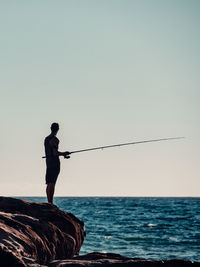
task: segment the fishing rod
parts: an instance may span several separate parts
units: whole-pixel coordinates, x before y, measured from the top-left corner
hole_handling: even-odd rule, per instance
[[[116,147],[131,145],[146,143],[154,142],[165,141],[169,140],[182,139],[186,137],[172,137],[170,138],[164,138],[158,139],[146,140],[131,142],[127,143],[123,143],[111,145],[96,147],[88,148],[80,150],[72,151],[68,153],[71,154],[84,152],[98,150],[103,149],[101,150],[109,148]],[[46,158],[45,156],[42,158]]]

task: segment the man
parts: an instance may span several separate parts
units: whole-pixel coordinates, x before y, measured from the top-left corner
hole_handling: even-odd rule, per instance
[[[59,144],[59,140],[56,136],[57,133],[59,129],[59,124],[57,123],[52,123],[51,128],[51,134],[45,138],[44,144],[45,148],[46,164],[46,185],[47,183],[46,191],[48,202],[48,203],[53,204],[53,198],[55,189],[55,185],[59,174],[60,172],[60,161],[59,156],[64,156],[64,158],[71,158],[68,156],[71,152],[59,152],[58,149]]]

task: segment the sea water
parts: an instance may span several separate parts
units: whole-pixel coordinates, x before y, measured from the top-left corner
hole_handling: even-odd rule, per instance
[[[86,232],[86,236],[80,252],[80,254],[84,254],[96,251],[118,253],[124,256],[151,259],[169,259],[178,258],[196,261],[200,261],[200,198],[175,198],[129,197],[55,197],[54,204],[61,209],[72,213],[85,223]],[[25,199],[35,201],[46,202],[46,198],[38,197],[29,197]]]

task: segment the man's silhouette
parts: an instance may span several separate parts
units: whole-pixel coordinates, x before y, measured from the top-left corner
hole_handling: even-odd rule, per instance
[[[51,134],[45,138],[44,144],[45,148],[46,164],[46,185],[47,183],[46,191],[48,202],[49,203],[53,204],[53,199],[56,181],[60,172],[60,161],[59,156],[64,156],[65,158],[69,158],[69,152],[59,152],[58,149],[59,144],[59,140],[56,136],[57,133],[59,129],[59,124],[57,123],[52,123],[51,128]]]

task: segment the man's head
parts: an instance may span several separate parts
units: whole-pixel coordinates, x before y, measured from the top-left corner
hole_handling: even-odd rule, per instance
[[[51,124],[51,129],[52,133],[56,134],[58,132],[59,128],[59,124],[54,122],[54,123]]]

